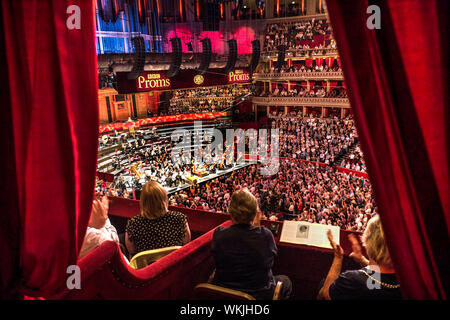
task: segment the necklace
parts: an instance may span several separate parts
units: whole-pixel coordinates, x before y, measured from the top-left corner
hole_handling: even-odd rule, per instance
[[[400,287],[400,284],[394,285],[386,283],[383,282],[373,277],[366,272],[367,271],[361,270],[364,274],[368,276],[369,278],[382,286],[383,286],[390,289],[396,289]]]

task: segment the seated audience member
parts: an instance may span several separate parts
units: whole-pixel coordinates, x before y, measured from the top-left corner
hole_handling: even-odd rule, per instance
[[[93,203],[90,217],[85,237],[80,252],[79,258],[83,257],[88,253],[101,245],[105,241],[113,241],[119,244],[119,239],[117,231],[113,225],[111,225],[108,215],[109,204],[107,196],[102,196],[96,195]]]
[[[272,269],[277,252],[277,248],[272,233],[266,228],[260,225],[260,214],[256,198],[245,188],[233,193],[229,207],[229,211],[233,225],[227,228],[218,227],[213,234],[212,251],[216,266],[216,272],[212,283],[221,286],[245,292],[253,296],[257,299],[266,300],[272,299],[277,281],[281,281],[283,284],[280,299],[288,299],[292,290],[292,285],[290,279],[284,275],[273,276]]]
[[[136,216],[128,221],[126,228],[125,241],[128,252],[132,256],[143,251],[173,246],[180,246],[189,242],[191,237],[189,226],[185,215],[178,212],[168,211],[168,197],[167,192],[157,181],[149,181],[142,189],[140,197],[140,202],[141,214]]]
[[[369,220],[367,227],[363,234],[362,239],[363,244],[366,248],[369,259],[365,258],[361,252],[361,248],[357,240],[353,235],[349,236],[352,246],[353,252],[349,255],[365,267],[359,270],[352,270],[341,273],[341,269],[343,257],[343,249],[334,241],[330,230],[327,234],[334,251],[334,259],[332,265],[322,288],[319,293],[318,298],[323,299],[339,300],[352,299],[375,300],[396,300],[402,298],[399,284],[396,277],[394,268],[386,245],[381,223],[378,214]]]

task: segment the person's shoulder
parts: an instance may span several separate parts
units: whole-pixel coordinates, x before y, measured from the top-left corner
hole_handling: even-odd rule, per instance
[[[367,278],[361,270],[349,270],[340,274],[330,287],[329,292],[330,296],[333,300],[354,298],[358,298],[360,294],[365,291],[366,284]]]
[[[342,272],[339,277],[341,279],[349,281],[356,281],[361,282],[362,280],[366,281],[364,280],[368,277],[361,271],[363,270],[348,270],[343,272]]]
[[[128,225],[134,224],[139,222],[143,221],[144,217],[140,214],[137,215],[133,217],[128,220]]]
[[[185,214],[182,213],[177,211],[168,211],[166,214],[167,217],[169,217],[177,219],[185,220],[187,219]]]
[[[219,226],[214,230],[213,235],[213,239],[220,239],[229,236],[231,232],[230,233],[231,229],[229,227]]]
[[[267,227],[263,226],[257,226],[253,228],[255,229],[263,235],[270,238],[273,238],[273,234],[272,233]]]

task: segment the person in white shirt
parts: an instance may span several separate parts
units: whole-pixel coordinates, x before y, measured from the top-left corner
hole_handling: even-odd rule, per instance
[[[98,196],[97,194],[93,202],[90,219],[84,240],[80,251],[79,258],[83,257],[90,252],[100,246],[103,242],[108,241],[113,241],[119,244],[119,239],[116,228],[110,223],[108,216],[109,202],[107,196]]]

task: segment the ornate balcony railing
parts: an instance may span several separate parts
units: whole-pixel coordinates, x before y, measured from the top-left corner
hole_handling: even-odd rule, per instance
[[[333,107],[350,108],[350,101],[346,98],[329,98],[307,97],[254,97],[251,102],[257,105],[276,106],[320,106],[318,107],[326,106]]]
[[[321,13],[319,14],[318,14],[303,16],[282,17],[277,17],[266,19],[266,24],[283,23],[293,23],[302,21],[306,21],[314,19],[318,20],[321,19],[328,19],[328,14],[326,13]]]
[[[208,100],[215,100],[213,101],[221,100],[225,100],[225,101],[229,100],[231,101],[237,98],[236,96],[201,96],[197,97],[186,97],[174,98],[170,99],[171,102],[188,101]]]
[[[282,80],[340,80],[344,80],[343,72],[339,71],[340,72],[286,72],[256,73],[253,75],[254,79],[262,81],[266,80],[275,80],[273,81]]]

